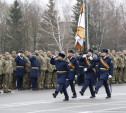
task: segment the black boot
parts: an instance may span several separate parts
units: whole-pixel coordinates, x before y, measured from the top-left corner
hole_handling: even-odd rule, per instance
[[[69,99],[65,99],[62,101],[69,101]]]
[[[52,94],[55,99],[57,95],[56,93],[55,93]]]
[[[99,92],[95,89],[94,93],[97,94]]]
[[[84,94],[84,92],[83,91],[79,91],[79,92],[81,95],[82,97]]]
[[[74,95],[70,98],[76,98],[78,96]]]
[[[107,96],[106,99],[112,98],[111,97],[111,96]]]
[[[90,98],[95,98],[95,96],[91,96]]]

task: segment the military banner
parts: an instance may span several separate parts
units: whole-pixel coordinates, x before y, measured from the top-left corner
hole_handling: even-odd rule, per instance
[[[77,32],[75,37],[76,41],[75,43],[76,47],[79,51],[82,51],[84,48],[85,34],[85,7],[84,9],[85,5],[82,5],[80,12],[80,14],[78,22]]]

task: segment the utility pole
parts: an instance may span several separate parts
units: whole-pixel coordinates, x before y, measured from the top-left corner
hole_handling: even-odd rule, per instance
[[[88,27],[88,0],[86,0],[86,4],[87,12],[87,51],[90,47],[89,42],[89,36],[88,32],[89,34]]]

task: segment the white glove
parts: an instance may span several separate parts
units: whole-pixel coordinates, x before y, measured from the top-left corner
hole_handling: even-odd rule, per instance
[[[108,78],[111,79],[112,77],[112,75],[109,75]]]
[[[91,60],[93,60],[93,57],[91,56],[88,58]]]
[[[53,58],[57,58],[59,56],[53,56]]]
[[[84,54],[83,57],[84,58],[88,55],[86,54]]]
[[[18,53],[18,56],[20,56],[20,53]]]
[[[78,76],[79,75],[75,75],[76,80]]]
[[[84,68],[84,72],[88,71],[87,70],[87,68]]]

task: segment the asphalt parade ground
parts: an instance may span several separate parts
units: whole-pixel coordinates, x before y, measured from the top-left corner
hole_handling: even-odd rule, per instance
[[[50,90],[43,90],[35,91],[29,90],[21,91],[13,90],[12,93],[8,94],[0,94],[0,113],[126,113],[126,84],[121,84],[119,85],[114,85],[112,86],[113,90],[112,97],[111,99],[105,99],[106,95],[104,88],[104,87],[101,88],[98,94],[94,99],[90,99],[90,93],[88,88],[84,96],[81,96],[78,92],[80,91],[81,87],[82,86],[76,86],[76,90],[78,94],[76,99],[73,99],[71,98],[72,94],[70,90],[70,88],[68,88],[68,92],[70,97],[70,100],[67,102],[62,101],[64,98],[63,94],[59,94],[55,100],[52,96],[53,91],[54,93],[54,89]]]

